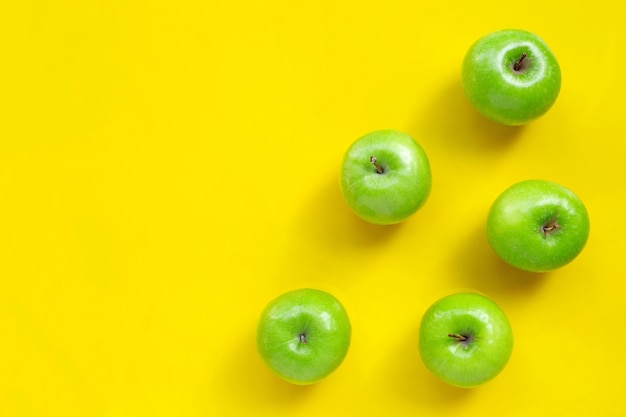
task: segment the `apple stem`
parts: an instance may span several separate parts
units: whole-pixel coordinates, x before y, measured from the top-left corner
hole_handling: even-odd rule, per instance
[[[513,69],[516,71],[520,71],[520,70],[522,66],[522,62],[527,56],[528,55],[524,52],[521,56],[519,60],[514,64]]]
[[[307,342],[307,340],[305,334],[300,334],[299,337],[300,341],[302,344],[306,344]]]
[[[459,341],[466,341],[467,339],[467,337],[462,335],[456,334],[448,334],[448,337],[454,338],[458,340]]]
[[[381,166],[377,163],[377,159],[373,156],[370,157],[370,162],[374,165],[378,174],[382,174],[384,172]]]

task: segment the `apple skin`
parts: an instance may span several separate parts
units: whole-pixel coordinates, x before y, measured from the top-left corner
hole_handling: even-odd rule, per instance
[[[545,272],[557,269],[569,263],[576,258],[583,249],[588,239],[590,228],[589,216],[585,206],[579,197],[566,187],[550,181],[542,180],[527,180],[512,185],[499,195],[493,203],[489,211],[487,221],[487,239],[491,247],[504,261],[517,268],[532,272]]]
[[[557,59],[543,40],[533,33],[517,29],[505,29],[488,34],[479,39],[468,49],[462,65],[461,84],[466,97],[477,111],[492,121],[506,125],[523,125],[545,114],[553,105],[559,95],[561,84],[561,72]],[[527,56],[521,61],[519,71],[513,68],[524,52]]]
[[[509,320],[503,311],[488,297],[474,293],[459,293],[446,296],[432,304],[422,317],[419,332],[419,352],[426,367],[435,375],[448,384],[462,388],[472,388],[483,384],[495,378],[507,365],[513,349],[513,333]],[[454,335],[467,337],[462,341]]]
[[[426,202],[431,189],[432,177],[428,158],[423,148],[408,134],[395,130],[380,130],[366,134],[355,141],[345,153],[340,170],[340,189],[345,200],[356,215],[368,222],[383,225],[399,223],[405,220],[417,211]],[[372,156],[376,158],[376,162],[382,170],[380,174],[371,160]]]
[[[261,315],[257,330],[257,346],[259,354],[267,366],[278,376],[284,380],[299,385],[306,385],[320,381],[333,372],[343,361],[348,351],[351,340],[351,324],[345,308],[333,295],[319,289],[302,288],[285,293],[277,297],[266,306]]]

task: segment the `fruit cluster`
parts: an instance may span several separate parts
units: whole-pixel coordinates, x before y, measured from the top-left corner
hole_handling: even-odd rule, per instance
[[[489,245],[507,263],[524,271],[541,272],[557,269],[573,261],[585,246],[589,233],[589,218],[584,204],[573,192],[561,185],[549,181],[534,179],[513,184],[494,201],[487,216],[486,232]],[[472,106],[485,117],[500,124],[521,125],[540,117],[550,109],[559,94],[561,78],[558,62],[546,44],[534,34],[521,30],[502,30],[484,36],[470,47],[463,62],[461,80],[464,92]],[[513,348],[513,332],[505,313],[487,296],[469,292],[449,295],[435,302],[423,315],[419,332],[419,353],[426,367],[445,382],[460,387],[474,387],[493,379],[507,364]],[[337,299],[327,292],[305,288],[286,293],[271,301],[261,315],[257,335],[258,351],[265,362],[279,377],[296,384],[313,384],[329,375],[340,365],[348,352],[351,336],[351,324],[345,309]],[[356,140],[345,153],[340,169],[340,188],[346,202],[356,215],[368,222],[383,225],[402,222],[415,213],[427,200],[431,187],[431,169],[425,150],[408,134],[393,130],[382,130],[370,133]]]

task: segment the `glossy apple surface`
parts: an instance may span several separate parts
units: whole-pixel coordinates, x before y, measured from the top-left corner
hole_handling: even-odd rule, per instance
[[[504,191],[493,203],[489,211],[487,222],[487,239],[494,251],[505,261],[511,265],[523,270],[535,272],[547,272],[561,267],[573,261],[583,249],[588,239],[590,228],[590,223],[587,210],[580,198],[569,189],[559,184],[543,180],[526,180],[513,185]]]
[[[544,41],[536,35],[525,30],[509,29],[491,33],[477,40],[466,53],[462,66],[461,82],[465,94],[473,107],[484,116],[497,123],[508,125],[520,125],[525,124],[545,114],[553,105],[559,95],[561,84],[561,72],[557,59]]]
[[[272,300],[262,312],[257,328],[257,345],[259,354],[268,367],[281,378],[291,383],[303,385],[318,382],[333,372],[343,361],[349,349],[351,338],[351,325],[347,312],[339,301],[329,293],[315,289],[304,288],[285,293]]]
[[[408,134],[395,130],[381,130],[372,132],[356,140],[345,153],[340,170],[340,186],[342,194],[350,207],[359,217],[373,224],[392,224],[402,222],[417,211],[427,200],[431,187],[431,171],[428,158],[423,148]]]
[[[447,296],[435,302],[424,314],[421,321],[419,333],[419,352],[426,367],[440,379],[454,386],[468,388],[479,386],[494,378],[504,369],[510,358],[513,347],[513,334],[510,323],[506,315],[490,298],[474,293],[460,293]]]

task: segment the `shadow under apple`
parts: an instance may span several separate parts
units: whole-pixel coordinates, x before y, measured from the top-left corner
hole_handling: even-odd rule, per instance
[[[386,241],[392,237],[403,224],[383,225],[372,224],[358,217],[350,208],[342,196],[337,178],[333,176],[326,179],[324,185],[305,208],[296,226],[310,237],[322,248],[326,248],[332,252],[346,248],[351,249],[362,249],[375,248],[384,246]]]
[[[465,96],[459,79],[450,79],[444,89],[430,104],[422,116],[417,118],[416,124],[412,130],[420,133],[417,137],[424,142],[427,149],[440,148],[446,152],[460,153],[471,159],[474,153],[499,153],[509,148],[524,131],[524,126],[507,126],[496,123],[484,117],[473,108]]]
[[[402,401],[411,401],[421,408],[427,407],[439,410],[454,409],[459,410],[462,405],[473,397],[476,389],[468,389],[455,387],[440,380],[427,369],[421,360],[418,348],[419,320],[413,327],[413,331],[406,335],[401,344],[397,345],[394,352],[390,352],[389,360],[385,365],[386,381],[383,382],[389,390],[390,394],[403,397]],[[406,358],[400,362],[398,358]]]
[[[449,262],[454,272],[453,276],[458,280],[457,285],[462,288],[471,288],[483,293],[488,296],[511,297],[518,299],[522,296],[531,294],[537,291],[546,280],[550,273],[537,273],[520,270],[504,262],[493,250],[488,243],[485,230],[483,225],[478,225],[457,247],[456,251],[451,252],[451,258]]]
[[[289,280],[283,285],[287,288],[294,287],[294,280],[310,282],[329,275],[355,276],[353,267],[355,259],[367,260],[370,255],[384,247],[393,238],[404,224],[386,225],[370,224],[355,215],[344,200],[335,176],[329,176],[317,192],[312,193],[312,197],[299,213],[295,217],[278,264],[280,268],[276,278]]]
[[[243,414],[255,412],[259,414],[272,413],[282,410],[286,412],[297,410],[305,405],[316,389],[317,384],[305,385],[298,385],[287,382],[274,375],[261,359],[256,348],[256,326],[251,326],[247,330],[242,332],[238,340],[231,340],[229,345],[234,348],[228,351],[227,356],[214,360],[218,364],[216,373],[209,378],[213,379],[207,382],[207,386],[225,392],[221,394],[214,393],[206,398],[234,398],[241,397],[241,402],[222,408],[234,411],[240,408]]]

